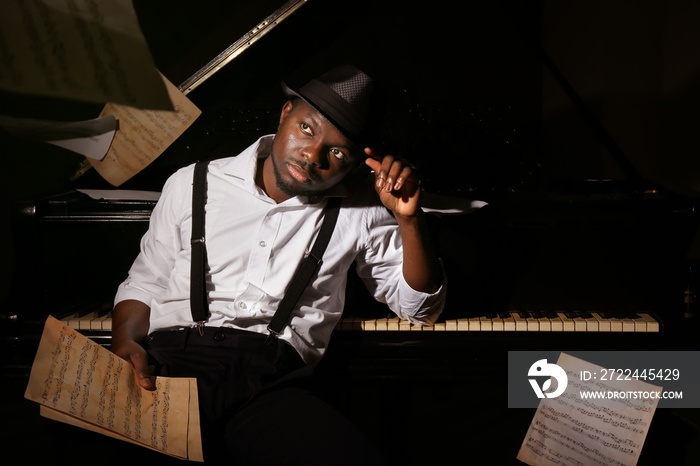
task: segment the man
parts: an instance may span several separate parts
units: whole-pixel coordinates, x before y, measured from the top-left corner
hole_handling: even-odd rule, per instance
[[[154,381],[145,346],[164,376],[197,376],[203,422],[204,452],[214,458],[223,450],[238,464],[336,464],[365,462],[362,441],[338,415],[302,387],[310,369],[320,361],[343,310],[346,273],[353,263],[371,293],[403,318],[425,323],[435,321],[442,309],[445,295],[444,277],[438,259],[430,252],[420,205],[420,183],[412,167],[390,155],[380,155],[368,146],[372,130],[374,81],[355,67],[338,67],[296,91],[284,86],[289,100],[283,105],[277,134],[264,137],[237,156],[208,163],[205,231],[208,315],[204,328],[197,328],[190,310],[190,275],[193,166],[178,171],[167,181],[141,244],[141,252],[117,294],[113,316],[112,350],[134,366],[140,386],[153,390]],[[336,226],[321,262],[278,337],[270,342],[268,326],[305,252],[309,250],[324,220],[328,199],[342,198]],[[355,172],[365,162],[374,172],[374,189],[367,189]]]

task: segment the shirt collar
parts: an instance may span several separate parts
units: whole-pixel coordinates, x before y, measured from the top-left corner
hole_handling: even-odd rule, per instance
[[[222,172],[233,177],[243,180],[251,180],[254,184],[257,167],[257,163],[258,159],[267,157],[271,152],[274,135],[267,135],[260,138],[254,143],[238,155],[234,157],[229,157],[221,167]]]

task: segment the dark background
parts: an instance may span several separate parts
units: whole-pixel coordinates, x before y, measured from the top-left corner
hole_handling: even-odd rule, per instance
[[[696,216],[694,207],[700,187],[696,134],[698,119],[700,57],[696,51],[700,31],[695,27],[700,5],[692,1],[527,1],[457,2],[440,0],[424,3],[393,1],[310,0],[293,15],[188,96],[204,112],[191,128],[150,166],[119,188],[160,190],[166,178],[178,168],[200,159],[233,155],[263,133],[274,132],[283,100],[279,81],[301,82],[333,65],[350,61],[393,88],[395,93],[391,147],[413,160],[421,171],[426,190],[459,198],[488,201],[489,206],[472,215],[444,218],[431,223],[451,281],[447,316],[463,316],[510,306],[569,306],[647,310],[678,326],[692,328],[696,319],[687,319],[684,295],[694,283]],[[59,148],[17,139],[0,131],[0,240],[7,245],[0,256],[0,299],[4,316],[19,312],[49,312],[44,303],[94,293],[109,301],[137,250],[137,239],[145,225],[122,229],[107,225],[89,233],[61,225],[39,232],[25,229],[16,217],[17,202],[39,200],[79,188],[111,188],[93,169],[76,180],[70,180],[83,158]],[[382,428],[401,431],[407,418],[434,433],[428,448],[440,448],[443,438],[466,456],[481,444],[493,449],[502,434],[505,458],[519,446],[532,413],[508,412],[494,419],[493,412],[476,408],[498,403],[499,392],[484,397],[485,379],[465,375],[488,349],[474,350],[463,346],[454,353],[459,372],[454,387],[427,379],[409,379],[412,388],[396,399],[394,382],[378,383],[371,397],[364,382],[355,387],[364,397],[343,393],[350,408],[380,405],[387,417],[367,415],[367,428],[380,439],[397,443],[397,458],[409,460],[413,444]],[[158,68],[177,86],[278,7],[280,2],[203,0],[197,2],[134,0],[139,21]],[[658,427],[642,459],[653,465],[657,458],[697,458],[697,421],[696,411],[685,410],[677,417],[662,409],[655,419]],[[97,117],[102,106],[32,99],[26,103],[38,116],[80,120]],[[502,341],[492,359],[517,346]],[[660,433],[678,432],[666,454],[662,450],[669,440]],[[424,449],[414,458],[443,458]],[[594,338],[575,349],[598,349]],[[458,416],[460,423],[456,431],[445,427]],[[423,396],[440,403],[421,407]],[[100,252],[106,241],[116,246]],[[32,244],[33,234],[45,241]],[[366,305],[358,297],[354,307]]]

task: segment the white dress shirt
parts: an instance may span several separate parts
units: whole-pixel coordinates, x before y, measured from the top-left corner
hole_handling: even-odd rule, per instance
[[[305,252],[310,249],[322,223],[326,198],[298,196],[278,204],[255,184],[257,162],[270,154],[273,136],[265,136],[237,156],[211,161],[208,170],[205,232],[208,266],[207,286],[210,314],[207,326],[226,326],[267,334],[266,328]],[[317,275],[305,290],[280,338],[291,344],[309,365],[317,364],[327,347],[331,334],[343,311],[348,268],[355,262],[359,276],[376,299],[387,304],[398,316],[416,322],[433,323],[444,306],[445,286],[432,295],[410,289],[403,278],[401,237],[396,222],[379,200],[370,183],[367,189],[353,189],[351,194],[341,184],[334,194],[344,197],[336,226]],[[166,181],[161,197],[152,214],[148,231],[141,240],[141,251],[117,293],[115,303],[128,299],[138,300],[150,306],[150,332],[194,326],[189,305],[191,216],[193,164],[178,171]]]

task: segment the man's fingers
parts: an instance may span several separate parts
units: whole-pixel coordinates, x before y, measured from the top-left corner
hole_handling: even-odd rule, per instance
[[[130,356],[131,361],[137,376],[138,382],[141,387],[148,390],[155,390],[155,378],[153,375],[155,367],[151,365],[149,366],[145,355],[145,351],[137,353],[131,353]]]
[[[400,160],[394,160],[389,169],[384,189],[388,192],[400,190],[403,186],[405,181],[412,175],[413,169]]]
[[[368,147],[363,151],[372,159],[381,162],[382,158],[382,156],[373,149]]]
[[[386,171],[382,169],[382,164],[377,160],[373,158],[366,158],[365,162],[375,174],[375,181],[377,189],[380,190],[384,187],[387,177]]]
[[[367,157],[365,161],[365,164],[371,168],[375,173],[379,173],[381,166],[381,164],[377,159]]]
[[[136,349],[130,347],[116,353],[119,356],[124,358],[134,369],[136,381],[142,388],[149,390],[155,390],[156,386],[154,372],[154,366],[148,366],[146,351],[135,343],[132,343],[132,346],[136,346]]]
[[[404,166],[401,172],[397,178],[395,183],[393,189],[397,191],[402,189],[407,179],[412,175],[413,171],[411,167]]]
[[[152,375],[154,367],[149,365],[148,369],[144,370],[137,371],[138,382],[141,387],[147,390],[155,390],[155,377]]]
[[[387,192],[398,191],[402,189],[409,178],[414,175],[414,168],[405,161],[396,158],[392,155],[381,156],[370,148],[366,148],[365,153],[369,156],[364,162],[375,172],[376,182],[376,186],[378,190],[383,190]]]

